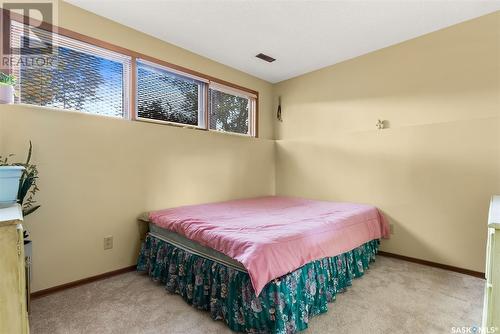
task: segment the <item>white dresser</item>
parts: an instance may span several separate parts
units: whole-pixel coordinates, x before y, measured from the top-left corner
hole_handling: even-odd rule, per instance
[[[486,277],[486,282],[483,313],[483,321],[482,326],[488,328],[495,327],[500,329],[500,196],[497,195],[492,197],[490,205],[488,223],[488,234],[486,256],[486,269],[485,273]]]

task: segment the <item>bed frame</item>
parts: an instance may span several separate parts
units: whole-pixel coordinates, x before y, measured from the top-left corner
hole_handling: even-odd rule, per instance
[[[188,251],[170,243],[158,236],[146,233],[138,258],[137,271],[147,273],[152,280],[163,284],[170,293],[178,294],[189,304],[201,310],[209,311],[212,319],[224,321],[232,331],[252,333],[272,333],[285,334],[294,333],[306,329],[310,318],[328,311],[328,303],[335,301],[337,293],[342,292],[351,285],[353,279],[363,276],[370,263],[374,261],[379,245],[379,239],[370,241],[348,252],[332,257],[311,262],[292,272],[268,283],[260,294],[256,296],[248,273]],[[144,224],[148,219],[140,218]]]

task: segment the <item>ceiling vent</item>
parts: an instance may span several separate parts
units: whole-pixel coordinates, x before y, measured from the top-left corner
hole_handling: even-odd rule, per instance
[[[256,57],[270,63],[275,61],[276,59],[262,53],[259,53]]]

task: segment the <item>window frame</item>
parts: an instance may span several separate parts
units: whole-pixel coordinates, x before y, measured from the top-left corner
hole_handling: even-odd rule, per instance
[[[128,105],[128,113],[124,113],[123,119],[128,120],[162,124],[167,125],[216,132],[226,134],[258,138],[259,122],[259,92],[255,90],[245,87],[178,65],[141,53],[92,37],[64,28],[60,27],[1,8],[3,28],[3,41],[5,50],[10,50],[10,33],[11,21],[16,21],[23,24],[45,30],[68,38],[130,57],[128,88],[128,100],[123,103]],[[172,71],[178,71],[184,76],[193,76],[201,78],[208,81],[204,96],[204,105],[205,127],[198,127],[186,124],[162,121],[157,121],[148,119],[144,120],[137,117],[137,59],[149,62],[168,69]],[[252,134],[243,134],[213,130],[209,130],[208,93],[208,88],[211,82],[216,84],[244,92],[248,94],[256,95],[253,111],[249,116],[249,126],[254,129]],[[65,111],[64,109],[48,107],[41,107]],[[6,71],[9,75],[12,69],[7,69]],[[92,114],[92,115],[108,117],[104,115]]]
[[[191,128],[205,130],[208,122],[207,115],[207,92],[209,80],[195,75],[185,73],[169,67],[153,62],[139,58],[136,58],[135,65],[135,81],[136,89],[135,87],[134,106],[135,106],[133,111],[135,120],[145,122],[178,126],[181,127]],[[138,72],[138,63],[146,64],[144,65],[155,68],[160,71],[164,71],[172,74],[201,82],[198,89],[199,94],[198,105],[198,125],[194,125],[176,122],[151,119],[149,118],[139,117],[138,106]]]
[[[46,106],[35,104],[26,103],[22,102],[22,91],[21,86],[22,78],[21,73],[22,69],[21,66],[11,67],[10,72],[16,76],[18,82],[16,82],[17,90],[19,94],[16,98],[17,102],[15,104],[40,107],[87,114],[122,119],[129,119],[131,111],[130,106],[131,96],[130,83],[131,57],[127,55],[85,42],[54,32],[49,32],[45,30],[35,28],[43,35],[47,35],[51,34],[52,39],[51,44],[56,47],[60,47],[72,50],[81,53],[122,64],[122,90],[121,94],[122,102],[122,111],[121,115],[109,115],[96,113],[87,111],[68,108],[68,109],[52,106]],[[28,37],[18,31],[24,31],[24,23],[14,21],[9,26],[9,45],[12,45],[13,34],[15,29],[15,37]],[[20,54],[12,55],[11,51],[11,56],[18,61],[22,58]]]
[[[209,102],[208,111],[208,130],[213,132],[224,133],[243,136],[256,137],[256,120],[258,95],[238,89],[234,88],[215,82],[210,82],[207,88],[208,94],[211,89],[227,94],[247,99],[249,104],[248,107],[248,133],[241,133],[229,131],[210,129],[211,104]]]

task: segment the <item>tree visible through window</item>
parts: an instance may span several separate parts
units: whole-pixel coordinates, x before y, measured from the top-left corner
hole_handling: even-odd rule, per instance
[[[53,66],[26,66],[21,63],[19,70],[19,102],[28,104],[52,107],[117,117],[123,117],[125,109],[124,78],[124,63],[59,45],[51,57]],[[21,56],[25,57],[30,55],[29,49],[22,49]]]
[[[151,66],[138,61],[137,66],[137,107],[138,117],[150,119],[199,126],[203,126],[199,122],[199,115],[201,111],[200,102],[202,98],[200,95],[201,89],[203,83],[193,79],[175,74],[167,70]]]
[[[101,42],[95,45],[93,40],[55,32],[25,25],[21,22],[11,21],[9,41],[13,53],[12,74],[17,78],[15,102],[116,117],[127,118],[133,115],[132,119],[157,121],[190,125],[203,129],[242,134],[253,136],[256,134],[255,124],[258,93],[185,69],[156,60],[142,60],[137,53]],[[134,105],[135,109],[130,114],[129,105]],[[135,73],[131,72],[131,66],[135,65]],[[135,86],[135,91],[130,91],[130,85]],[[43,60],[42,64],[31,60]],[[51,45],[53,52],[45,45]]]
[[[250,98],[235,95],[215,89],[211,88],[209,89],[210,119],[210,129],[221,131],[238,133],[243,134],[250,134],[249,128],[251,104]]]

